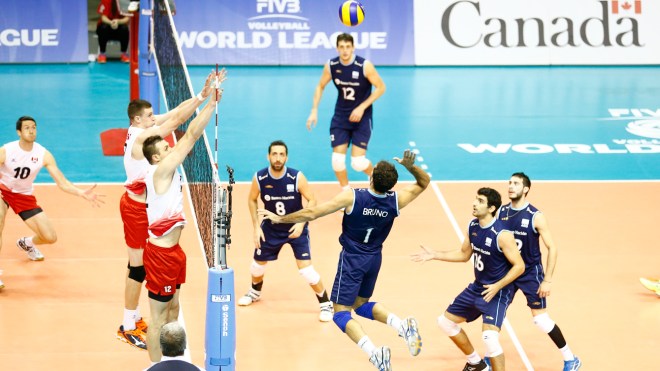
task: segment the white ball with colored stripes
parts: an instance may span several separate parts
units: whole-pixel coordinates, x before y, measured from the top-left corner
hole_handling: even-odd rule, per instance
[[[347,26],[356,26],[362,23],[365,15],[363,5],[357,1],[350,0],[344,2],[339,9],[339,17],[342,23]]]

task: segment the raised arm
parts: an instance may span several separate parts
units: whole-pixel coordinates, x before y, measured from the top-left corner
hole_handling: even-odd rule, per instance
[[[200,112],[191,123],[184,135],[171,150],[172,152],[159,163],[153,175],[156,192],[160,193],[169,187],[169,182],[177,167],[181,165],[194,146],[196,141],[201,137],[208,123],[217,103],[215,99],[216,94],[212,94],[207,104]]]
[[[323,70],[320,80],[315,89],[313,100],[313,105],[309,116],[306,123],[307,129],[311,131],[311,129],[317,125],[318,117],[318,109],[324,89],[331,79],[331,75],[330,70],[329,63],[326,63]]]
[[[259,215],[276,223],[293,223],[308,222],[337,211],[343,208],[348,208],[352,207],[354,199],[354,194],[352,189],[341,192],[329,201],[310,207],[309,206],[296,212],[282,216],[277,215],[267,210],[263,209],[258,210]]]
[[[92,206],[97,207],[104,202],[101,198],[105,196],[92,192],[97,185],[95,184],[86,189],[78,188],[67,179],[57,166],[54,156],[48,151],[46,151],[44,157],[44,165],[51,176],[59,188],[65,192],[76,196],[80,196],[92,204]],[[2,158],[2,162],[4,162],[4,155],[0,155]],[[1,149],[0,152],[4,152]]]
[[[430,176],[423,170],[414,164],[416,154],[409,150],[406,150],[403,155],[403,159],[395,158],[393,159],[403,166],[415,177],[416,183],[412,184],[397,192],[398,196],[398,205],[399,209],[403,208],[420,195],[428,186],[430,182]]]

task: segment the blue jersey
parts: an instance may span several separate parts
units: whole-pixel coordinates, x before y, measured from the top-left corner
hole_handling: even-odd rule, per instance
[[[365,59],[355,55],[353,61],[347,65],[342,64],[339,57],[334,58],[329,61],[329,66],[332,80],[338,91],[338,96],[335,107],[335,116],[344,116],[348,118],[353,109],[366,100],[371,95],[372,85],[364,74],[364,69]],[[367,117],[371,117],[372,109],[371,105],[363,112]],[[346,119],[346,125],[350,125]]]
[[[495,283],[504,277],[512,267],[511,263],[506,258],[498,244],[497,238],[502,231],[506,230],[501,221],[494,219],[491,224],[482,228],[476,218],[469,223],[468,234],[473,252],[475,282],[480,285]]]
[[[377,194],[365,188],[354,189],[354,201],[351,213],[344,213],[342,224],[342,233],[338,239],[346,252],[353,253],[376,254],[381,252],[383,243],[387,237],[392,227],[394,219],[399,215],[398,204],[398,200],[396,192],[387,192],[384,194]]]
[[[280,216],[292,213],[302,209],[302,197],[298,190],[298,180],[300,171],[285,166],[283,174],[280,178],[274,178],[270,173],[269,168],[265,168],[257,172],[255,175],[260,191],[260,196],[266,210],[270,211]],[[269,220],[265,219],[262,223],[262,227],[266,226],[274,229],[283,230],[289,230],[293,224],[289,223],[274,224]]]
[[[511,204],[506,205],[501,207],[498,218],[504,225],[507,229],[512,231],[516,240],[517,245],[521,253],[526,268],[542,264],[542,258],[539,239],[540,235],[534,226],[534,218],[539,210],[528,203],[520,209],[514,209]]]

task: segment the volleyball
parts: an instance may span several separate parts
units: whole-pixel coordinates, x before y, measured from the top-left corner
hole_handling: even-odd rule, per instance
[[[362,23],[364,19],[364,9],[361,3],[353,0],[349,0],[344,2],[339,9],[339,17],[342,23],[347,26],[356,26]]]

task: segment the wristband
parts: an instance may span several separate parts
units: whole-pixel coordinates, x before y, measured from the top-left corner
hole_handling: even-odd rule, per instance
[[[196,99],[197,99],[201,102],[202,102],[206,99],[201,95],[201,92],[197,94]]]

